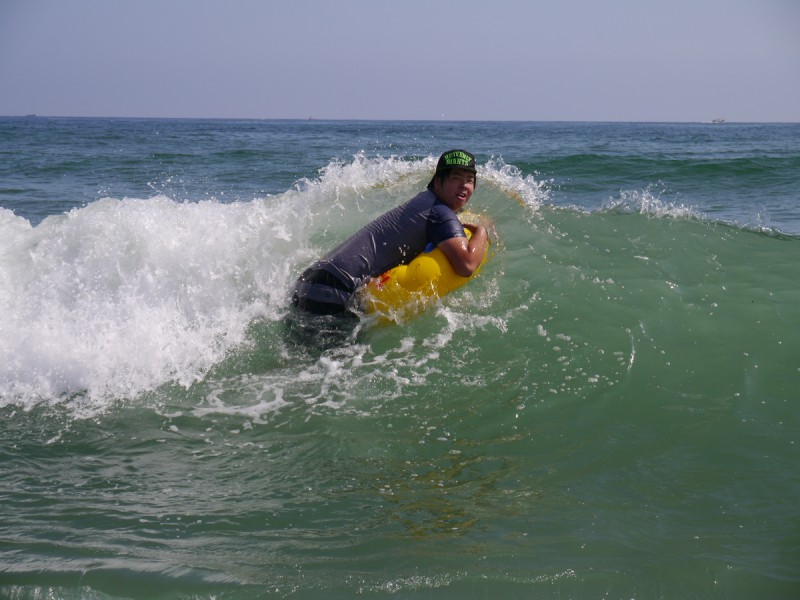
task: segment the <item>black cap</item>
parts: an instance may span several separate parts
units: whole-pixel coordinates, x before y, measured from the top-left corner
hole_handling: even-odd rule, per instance
[[[471,172],[477,174],[475,158],[472,154],[464,150],[455,149],[444,152],[438,160],[435,173],[428,186],[431,189],[437,175],[455,168],[466,170]]]

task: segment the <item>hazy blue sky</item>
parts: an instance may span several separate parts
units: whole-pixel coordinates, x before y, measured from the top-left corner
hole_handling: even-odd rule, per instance
[[[800,121],[800,0],[309,0],[0,0],[0,113],[84,116],[413,119],[706,121],[720,116],[732,121]]]

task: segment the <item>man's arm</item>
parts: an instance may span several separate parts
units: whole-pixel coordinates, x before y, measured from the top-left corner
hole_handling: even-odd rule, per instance
[[[488,249],[488,235],[485,227],[480,225],[464,224],[473,234],[469,240],[464,237],[456,237],[445,240],[438,245],[445,255],[456,273],[464,277],[470,277],[481,264]]]

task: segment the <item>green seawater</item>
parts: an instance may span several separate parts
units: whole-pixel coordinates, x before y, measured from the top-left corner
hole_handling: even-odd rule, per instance
[[[798,268],[798,241],[689,219],[609,211],[595,214],[548,209],[532,214],[499,191],[485,194],[500,239],[481,277],[431,311],[399,327],[363,326],[333,347],[298,346],[286,333],[282,319],[253,322],[242,345],[200,380],[186,387],[166,385],[134,397],[110,400],[97,415],[77,419],[80,395],[54,405],[3,408],[3,594],[9,597],[186,598],[333,597],[630,597],[791,598],[798,589],[798,413],[794,403],[800,379]]]
[[[483,161],[470,210],[491,225],[492,255],[479,276],[417,318],[390,327],[359,319],[335,336],[294,336],[285,292],[301,268],[356,228],[424,186],[436,158],[433,152],[423,158],[357,158],[328,164],[322,173],[283,192],[247,200],[177,199],[163,193],[104,199],[48,215],[35,225],[8,210],[0,215],[0,599],[499,598],[797,598],[800,593],[800,414],[797,404],[800,381],[800,237],[780,230],[719,220],[641,187],[593,207],[552,199],[571,192],[569,181],[552,188],[506,161]],[[763,195],[784,198],[790,173]],[[724,215],[741,214],[743,200]]]

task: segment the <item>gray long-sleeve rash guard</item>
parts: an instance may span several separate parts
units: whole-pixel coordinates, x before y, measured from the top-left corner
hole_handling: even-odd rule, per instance
[[[426,190],[405,203],[385,213],[367,225],[307,269],[295,284],[293,301],[297,305],[313,312],[326,313],[344,312],[355,291],[370,279],[396,266],[409,262],[424,250],[429,243],[435,246],[452,237],[466,237],[461,223],[452,209],[438,199],[432,191]]]

